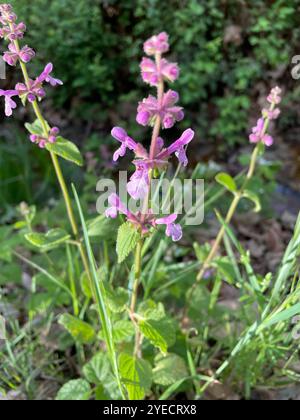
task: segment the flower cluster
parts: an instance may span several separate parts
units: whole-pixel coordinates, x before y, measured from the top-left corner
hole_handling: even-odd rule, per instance
[[[13,114],[13,110],[17,108],[17,104],[13,98],[18,97],[22,100],[23,104],[28,100],[31,104],[38,100],[42,100],[46,95],[44,84],[48,83],[52,86],[63,85],[62,81],[52,76],[53,66],[51,63],[47,64],[41,74],[33,80],[28,77],[26,68],[24,74],[24,65],[30,62],[35,56],[35,51],[27,45],[20,47],[19,40],[23,39],[26,29],[26,25],[22,22],[17,24],[17,17],[10,4],[0,4],[0,23],[3,25],[0,29],[0,37],[9,41],[8,50],[3,55],[3,59],[9,66],[15,66],[19,61],[23,66],[22,68],[25,82],[17,83],[14,89],[10,90],[0,90],[0,97],[4,97],[5,103],[5,115],[9,117]],[[29,139],[43,148],[47,142],[55,142],[58,131],[56,127],[49,131],[48,138],[32,134]]]
[[[41,136],[43,135],[31,134],[30,136],[30,140],[32,143],[39,144],[37,145],[41,148],[45,148],[46,144],[49,143],[55,143],[58,135],[60,131],[59,128],[55,127],[54,127],[50,129],[47,137]]]
[[[279,87],[274,87],[271,91],[266,100],[270,103],[270,109],[263,109],[262,113],[262,117],[257,120],[256,126],[252,128],[252,132],[249,137],[250,142],[256,144],[261,142],[268,147],[272,146],[274,142],[272,136],[267,133],[267,130],[269,122],[278,118],[280,114],[280,109],[275,107],[282,101],[281,95],[282,91]]]
[[[179,241],[182,237],[182,230],[180,225],[175,223],[177,216],[176,214],[161,218],[155,218],[152,211],[150,209],[147,214],[143,214],[140,212],[134,214],[128,210],[122,202],[117,194],[112,194],[109,198],[109,203],[111,207],[106,210],[106,217],[115,218],[117,217],[118,213],[120,213],[126,216],[127,220],[140,229],[142,234],[147,234],[151,228],[155,228],[159,225],[166,225],[166,235],[172,238],[173,241]]]
[[[136,169],[127,186],[127,190],[130,196],[136,200],[148,200],[154,168],[160,170],[167,166],[169,158],[174,154],[183,166],[187,166],[188,162],[186,151],[186,146],[195,138],[193,129],[187,129],[171,146],[165,146],[165,142],[159,135],[160,128],[167,129],[173,127],[176,122],[184,118],[183,108],[177,105],[179,94],[173,90],[164,91],[164,85],[165,81],[174,82],[180,75],[178,64],[169,62],[164,58],[162,58],[162,54],[168,52],[169,48],[168,35],[164,32],[147,40],[144,45],[144,51],[149,56],[154,56],[155,60],[144,57],[140,65],[142,78],[145,82],[157,88],[157,97],[150,95],[138,104],[136,121],[143,126],[153,126],[153,134],[149,153],[141,143],[134,140],[122,127],[114,127],[111,135],[121,144],[114,154],[114,161],[125,156],[127,149],[135,155],[133,162]],[[106,212],[106,216],[115,218],[119,212],[126,216],[127,220],[139,228],[143,234],[147,233],[151,227],[153,228],[163,224],[166,225],[166,235],[177,241],[182,238],[182,230],[180,225],[175,223],[178,215],[174,214],[163,218],[155,218],[150,208],[145,214],[133,214],[122,204],[118,196],[114,194],[109,199],[111,208]]]

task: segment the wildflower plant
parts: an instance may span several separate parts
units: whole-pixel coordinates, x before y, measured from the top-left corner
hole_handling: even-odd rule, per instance
[[[11,118],[18,106],[30,106],[36,119],[25,124],[28,134],[28,141],[42,153],[49,153],[63,196],[71,230],[56,228],[43,233],[34,230],[35,207],[22,203],[18,209],[23,219],[15,225],[30,246],[45,254],[50,263],[49,251],[59,250],[61,258],[46,269],[13,249],[14,256],[46,278],[73,308],[73,314],[67,312],[63,301],[64,310],[58,321],[71,335],[82,377],[68,382],[58,391],[57,399],[143,399],[149,394],[164,400],[182,390],[200,399],[208,386],[221,379],[224,371],[230,368],[233,358],[241,356],[230,376],[236,375],[237,369],[253,369],[246,354],[263,352],[268,348],[269,360],[284,360],[283,346],[279,350],[277,337],[269,327],[276,324],[274,331],[284,331],[286,321],[299,314],[300,283],[296,281],[299,276],[300,217],[297,222],[295,232],[283,258],[282,265],[271,289],[272,274],[260,279],[254,272],[250,262],[250,254],[239,242],[230,226],[232,220],[242,199],[250,200],[257,212],[261,209],[259,197],[251,188],[251,181],[265,148],[273,146],[270,123],[280,116],[281,90],[276,86],[267,97],[268,107],[264,108],[249,135],[249,142],[253,147],[248,171],[235,178],[224,172],[217,175],[216,181],[233,196],[225,219],[217,212],[221,227],[214,242],[204,247],[194,244],[198,261],[182,261],[169,266],[163,258],[171,241],[177,244],[173,247],[181,253],[178,243],[183,237],[183,223],[176,211],[165,214],[163,207],[157,214],[153,198],[156,178],[164,179],[171,157],[177,157],[180,168],[188,166],[188,147],[196,136],[190,127],[168,144],[164,139],[164,132],[185,118],[179,95],[171,85],[180,77],[179,65],[165,58],[170,48],[168,35],[164,32],[153,36],[144,43],[144,54],[140,66],[142,80],[154,91],[148,97],[140,101],[137,107],[136,123],[149,129],[149,140],[134,139],[123,127],[113,127],[111,134],[118,144],[112,158],[115,164],[127,154],[131,156],[134,170],[126,186],[126,193],[137,206],[127,206],[115,192],[109,196],[106,213],[86,223],[79,197],[73,185],[73,191],[81,223],[81,230],[75,215],[67,184],[64,179],[59,158],[81,166],[84,162],[75,144],[61,136],[61,129],[50,124],[43,115],[41,105],[49,87],[58,88],[64,83],[55,75],[53,63],[46,64],[41,74],[30,76],[30,63],[38,53],[23,41],[26,31],[25,23],[19,21],[10,4],[0,4],[0,37],[7,41],[8,49],[3,55],[4,61],[11,67],[20,66],[23,79],[7,90],[0,89],[0,96],[4,102],[5,115]],[[236,313],[215,311],[223,280],[228,280],[240,292],[244,308]],[[225,323],[224,331],[231,327],[227,321],[235,316],[238,320],[237,344],[232,348],[233,336],[219,339],[219,327]],[[103,249],[99,265],[91,241],[95,228],[100,231]],[[162,303],[167,291],[180,304],[167,311]],[[111,237],[115,228],[118,265],[110,254]],[[251,389],[252,383],[252,372],[248,372],[245,388]],[[211,347],[209,340],[212,326],[217,330],[211,341],[219,344]],[[64,267],[57,276],[52,267],[59,263]],[[4,229],[5,245],[9,242],[9,230]],[[219,255],[223,241],[226,249],[226,256]],[[96,308],[99,316],[100,328],[93,315]],[[2,331],[0,326],[0,339],[10,336]],[[245,267],[245,279],[240,272],[240,266]],[[240,338],[240,325],[245,325],[245,330]],[[11,349],[19,339],[8,345],[11,356]],[[236,249],[240,262],[232,249],[233,245]],[[213,279],[211,291],[207,282]],[[7,324],[1,315],[0,324]],[[93,355],[87,363],[86,354]],[[221,363],[216,363],[217,357],[222,358]],[[209,201],[218,201],[218,195]],[[78,264],[78,254],[83,262]],[[228,358],[223,360],[229,348]],[[289,341],[285,334],[285,344]]]

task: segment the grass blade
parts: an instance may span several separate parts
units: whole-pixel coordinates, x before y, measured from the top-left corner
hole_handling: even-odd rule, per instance
[[[95,259],[93,253],[89,239],[88,234],[87,228],[82,209],[77,192],[73,184],[72,187],[76,202],[80,216],[88,257],[92,278],[94,288],[96,296],[95,296],[101,323],[103,330],[103,336],[104,336],[113,371],[116,377],[119,389],[123,399],[125,400],[125,398],[120,376],[119,374],[117,358],[113,337],[112,330],[112,325],[105,301],[105,291],[104,286],[102,282],[99,278],[97,272],[97,268],[95,263]]]

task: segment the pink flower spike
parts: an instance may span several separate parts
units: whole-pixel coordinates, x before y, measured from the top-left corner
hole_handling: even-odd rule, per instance
[[[178,224],[173,223],[177,220],[177,214],[172,214],[172,215],[159,219],[158,219],[154,222],[158,225],[166,225],[166,235],[173,238],[171,239],[175,242],[181,240],[183,235],[181,226]]]
[[[119,158],[120,157],[124,157],[126,153],[127,149],[134,151],[136,150],[138,145],[133,139],[129,137],[127,133],[123,128],[119,127],[114,127],[116,128],[113,128],[111,133],[113,137],[121,143],[121,147],[114,153],[113,160],[116,162]]]
[[[164,53],[168,51],[169,49],[169,45],[168,41],[169,37],[167,33],[163,32],[158,35],[153,36],[144,43],[144,50],[147,55],[154,55],[157,53]]]

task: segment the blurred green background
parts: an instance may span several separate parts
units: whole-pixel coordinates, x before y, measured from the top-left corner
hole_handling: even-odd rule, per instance
[[[300,29],[299,22],[300,0],[227,0],[134,0],[33,0],[13,0],[13,4],[19,17],[29,27],[25,42],[37,51],[37,57],[30,65],[30,74],[34,77],[49,60],[54,63],[56,76],[64,81],[64,87],[50,91],[43,107],[50,122],[59,125],[66,136],[78,143],[87,154],[89,165],[88,172],[109,170],[111,141],[109,134],[113,125],[122,125],[129,129],[131,134],[147,141],[146,132],[135,124],[137,101],[150,92],[148,87],[143,84],[139,75],[139,62],[143,54],[142,42],[153,34],[164,30],[170,34],[171,48],[170,58],[181,65],[181,77],[174,87],[181,95],[181,104],[186,108],[186,120],[168,135],[175,136],[177,130],[191,126],[198,132],[193,155],[194,161],[219,159],[225,162],[248,141],[248,133],[270,88],[279,84],[285,91],[284,110],[277,129],[277,136],[283,135],[285,141],[293,143],[295,139],[295,127],[299,127],[299,112],[300,84],[291,77],[292,57],[300,52]],[[55,182],[46,155],[28,142],[22,123],[30,118],[20,107],[15,119],[6,121],[2,116],[0,138],[0,219],[5,221],[13,217],[13,206],[23,200],[41,202],[51,197],[55,188]],[[8,78],[0,87],[11,88],[20,76],[19,70],[9,69]],[[80,181],[80,176],[67,165],[65,169],[73,179]]]

